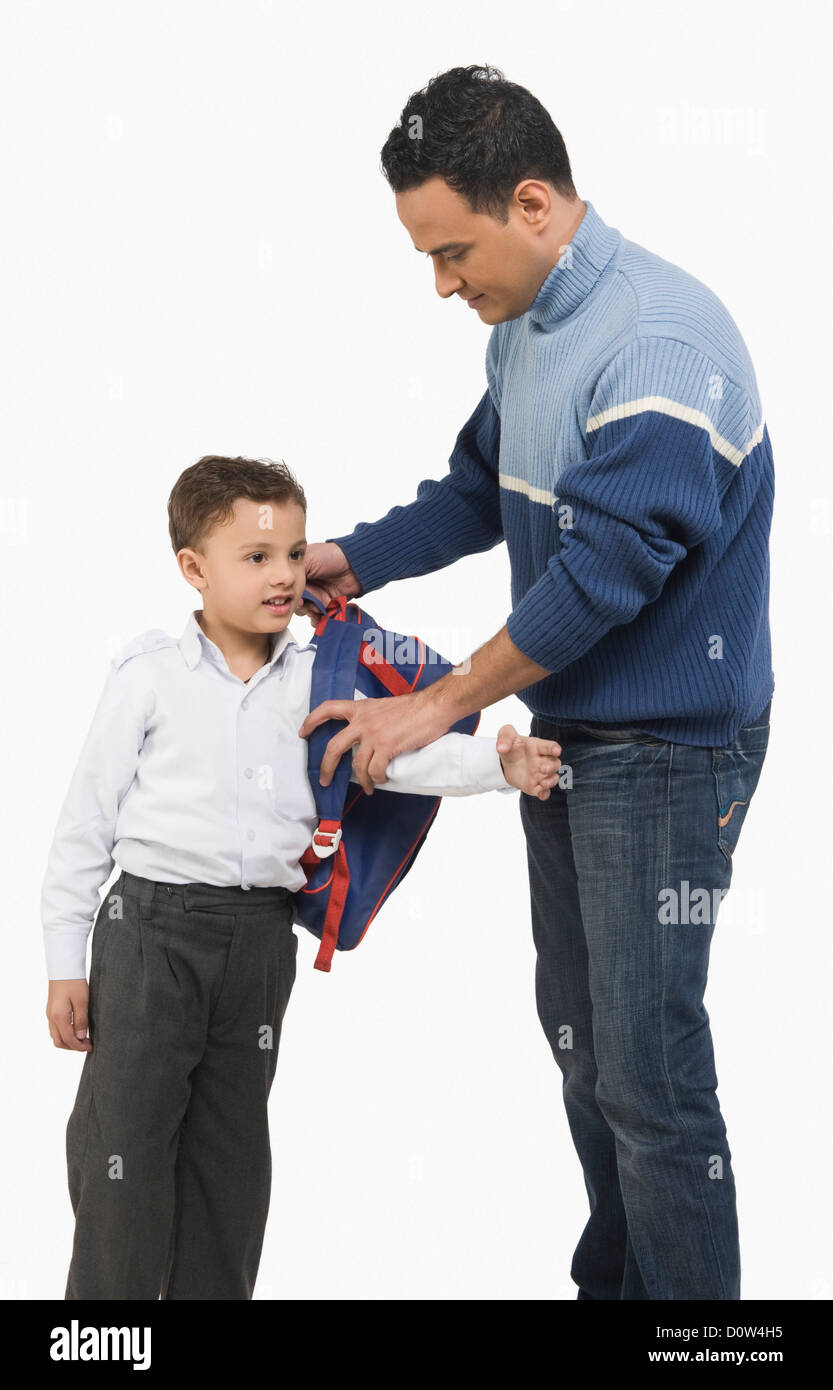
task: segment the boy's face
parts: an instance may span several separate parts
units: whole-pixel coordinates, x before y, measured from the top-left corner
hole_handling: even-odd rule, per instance
[[[300,606],[306,581],[304,558],[306,547],[304,510],[296,503],[256,502],[246,497],[236,501],[230,522],[215,526],[198,550],[187,548],[180,551],[177,558],[185,578],[203,594],[204,607],[213,619],[248,632],[270,633],[284,629]],[[269,603],[270,599],[286,599],[282,604]]]

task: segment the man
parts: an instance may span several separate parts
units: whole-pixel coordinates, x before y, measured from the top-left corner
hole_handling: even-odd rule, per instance
[[[590,1216],[571,1263],[579,1299],[740,1299],[740,1265],[734,1182],[703,995],[717,907],[731,880],[732,856],[766,753],[773,680],[768,619],[770,528],[774,489],[772,453],[749,354],[729,313],[707,286],[624,237],[576,193],[563,140],[539,101],[492,68],[447,71],[410,98],[381,155],[400,218],[418,251],[432,257],[438,294],[466,300],[491,328],[486,355],[487,390],[456,441],[447,477],[420,482],[415,501],[308,550],[307,583],[323,598],[360,595],[394,580],[424,574],[507,540],[513,608],[502,628],[470,660],[419,694],[377,701],[323,703],[303,721],[303,736],[328,717],[350,721],[327,745],[322,782],[352,745],[357,776],[370,795],[393,755],[434,741],[459,717],[516,693],[532,712],[531,732],[562,745],[562,783],[545,802],[521,795],[521,819],[527,842],[539,1016],[563,1078],[564,1102],[589,1197]]]

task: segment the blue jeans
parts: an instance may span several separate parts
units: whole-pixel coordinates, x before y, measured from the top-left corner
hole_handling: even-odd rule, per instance
[[[719,901],[731,884],[733,851],[760,775],[768,743],[770,705],[727,746],[711,748],[666,742],[635,729],[532,719],[531,734],[560,742],[564,785],[543,801],[521,792],[520,812],[527,843],[539,1018],[563,1077],[562,1091],[571,1133],[582,1167],[591,1212],[572,1259],[571,1276],[579,1286],[579,1300],[739,1300],[740,1262],[734,1179],[725,1125],[720,1111],[709,1017],[703,1003],[710,947]]]

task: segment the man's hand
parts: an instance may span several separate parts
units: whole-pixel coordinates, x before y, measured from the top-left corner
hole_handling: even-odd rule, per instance
[[[497,739],[497,748],[505,778],[512,785],[529,795],[536,796],[542,800],[549,799],[551,787],[558,781],[558,770],[561,766],[559,755],[562,750],[557,742],[519,734],[512,725],[503,725],[499,731]]]
[[[50,1034],[56,1048],[88,1052],[92,1050],[92,1041],[87,1037],[89,990],[86,978],[72,980],[49,980],[48,999],[46,1010]]]
[[[400,753],[421,748],[445,734],[456,720],[430,699],[430,688],[425,691],[393,697],[367,698],[356,700],[326,700],[310,711],[299,730],[300,737],[306,737],[319,725],[330,719],[347,720],[347,727],[329,739],[322,759],[320,781],[322,786],[329,785],[341,757],[346,750],[360,743],[360,749],[353,759],[353,773],[367,795],[371,795],[375,784],[385,782],[388,763]]]
[[[361,587],[342,550],[335,542],[310,543],[305,552],[306,586],[326,606],[332,598],[344,595],[348,598],[358,597],[361,592]],[[316,625],[322,615],[311,603],[303,602],[297,610],[297,614],[307,616]]]

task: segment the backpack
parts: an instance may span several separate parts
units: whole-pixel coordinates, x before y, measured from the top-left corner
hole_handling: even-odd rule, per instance
[[[297,922],[321,941],[314,968],[329,972],[334,951],[355,949],[379,911],[412,866],[437,815],[442,797],[389,791],[378,785],[370,797],[357,782],[351,782],[353,748],[344,751],[329,786],[320,786],[319,773],[327,742],[346,726],[344,720],[329,719],[308,735],[308,773],[320,822],[299,862],[307,875],[307,885],[293,894]],[[304,590],[304,599],[314,604],[322,614],[311,641],[316,647],[312,670],[310,710],[329,699],[355,699],[356,689],[371,699],[410,693],[427,687],[452,669],[452,664],[419,639],[380,629],[368,613],[341,595],[324,606],[310,590]],[[479,710],[458,720],[449,731],[474,734],[481,717]]]

